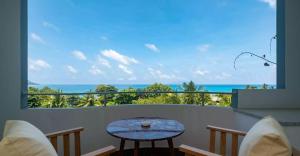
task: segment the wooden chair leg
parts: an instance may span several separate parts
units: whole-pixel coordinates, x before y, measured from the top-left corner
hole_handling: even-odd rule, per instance
[[[74,138],[75,144],[75,156],[80,156],[81,154],[81,147],[80,143],[81,145],[80,140],[80,132],[76,132],[74,133],[75,139]]]
[[[209,151],[213,153],[215,153],[215,144],[216,130],[212,129],[210,131],[210,138]]]
[[[63,138],[64,150],[64,156],[70,156],[70,143],[69,134],[65,134],[64,136],[63,134]]]
[[[220,154],[223,156],[225,156],[226,152],[226,132],[221,132],[221,137],[220,150]]]
[[[58,148],[57,145],[58,147],[57,142],[57,137],[55,136],[53,137],[52,138],[51,136],[50,141],[54,148],[57,153]]]
[[[236,134],[232,134],[232,148],[231,146],[232,150],[232,156],[238,156],[238,135]]]

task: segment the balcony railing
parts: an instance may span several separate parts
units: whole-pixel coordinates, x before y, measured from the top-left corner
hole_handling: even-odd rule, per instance
[[[210,105],[222,106],[226,107],[231,106],[231,100],[233,93],[223,92],[213,92],[197,91],[193,92],[179,91],[145,92],[133,92],[127,91],[125,92],[95,92],[73,93],[25,93],[25,97],[27,95],[28,107],[33,108],[39,107],[54,108],[80,107],[97,106],[105,106],[127,104],[194,104],[203,106]]]

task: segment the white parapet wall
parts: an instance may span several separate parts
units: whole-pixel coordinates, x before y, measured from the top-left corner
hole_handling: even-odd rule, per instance
[[[281,89],[275,89],[273,90],[238,90],[237,93],[237,108],[244,109],[258,109],[256,108],[266,109],[270,108],[271,109],[279,109],[284,108],[282,109],[293,108],[299,108],[300,110],[300,99],[299,90]]]

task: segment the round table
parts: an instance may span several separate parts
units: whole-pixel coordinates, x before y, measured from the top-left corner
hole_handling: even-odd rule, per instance
[[[142,141],[148,141],[152,143],[152,148],[155,149],[155,141],[162,140],[167,140],[169,147],[171,156],[174,156],[174,148],[172,139],[180,135],[184,132],[184,125],[177,121],[168,119],[152,117],[141,117],[137,118],[124,119],[111,122],[107,127],[106,130],[109,134],[113,136],[121,139],[120,148],[120,155],[123,155],[124,147],[126,140],[134,141],[135,146],[134,147],[134,156],[138,156],[139,143]],[[142,127],[141,125],[146,122],[150,123],[150,127]]]

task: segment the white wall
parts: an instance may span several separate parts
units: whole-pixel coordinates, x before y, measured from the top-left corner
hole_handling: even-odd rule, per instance
[[[286,85],[287,89],[296,90],[298,91],[298,95],[300,95],[300,61],[299,62],[300,56],[300,38],[299,40],[300,34],[300,1],[298,0],[287,0],[289,1],[285,1],[286,8],[285,13],[286,29],[285,34],[286,32],[286,69],[285,67],[286,73]]]
[[[280,89],[276,90],[239,90],[238,93],[238,108],[241,109],[261,108],[264,109],[277,109],[281,108],[283,109],[292,108],[296,108],[300,109],[299,91],[295,91],[290,89]]]
[[[20,67],[21,67],[20,60],[20,4],[19,0],[1,0],[0,3],[0,74],[1,72],[0,79],[0,103],[1,107],[0,118],[0,127],[2,127],[4,123],[4,119],[13,118],[18,116],[20,111],[21,83],[20,76],[21,78]]]

